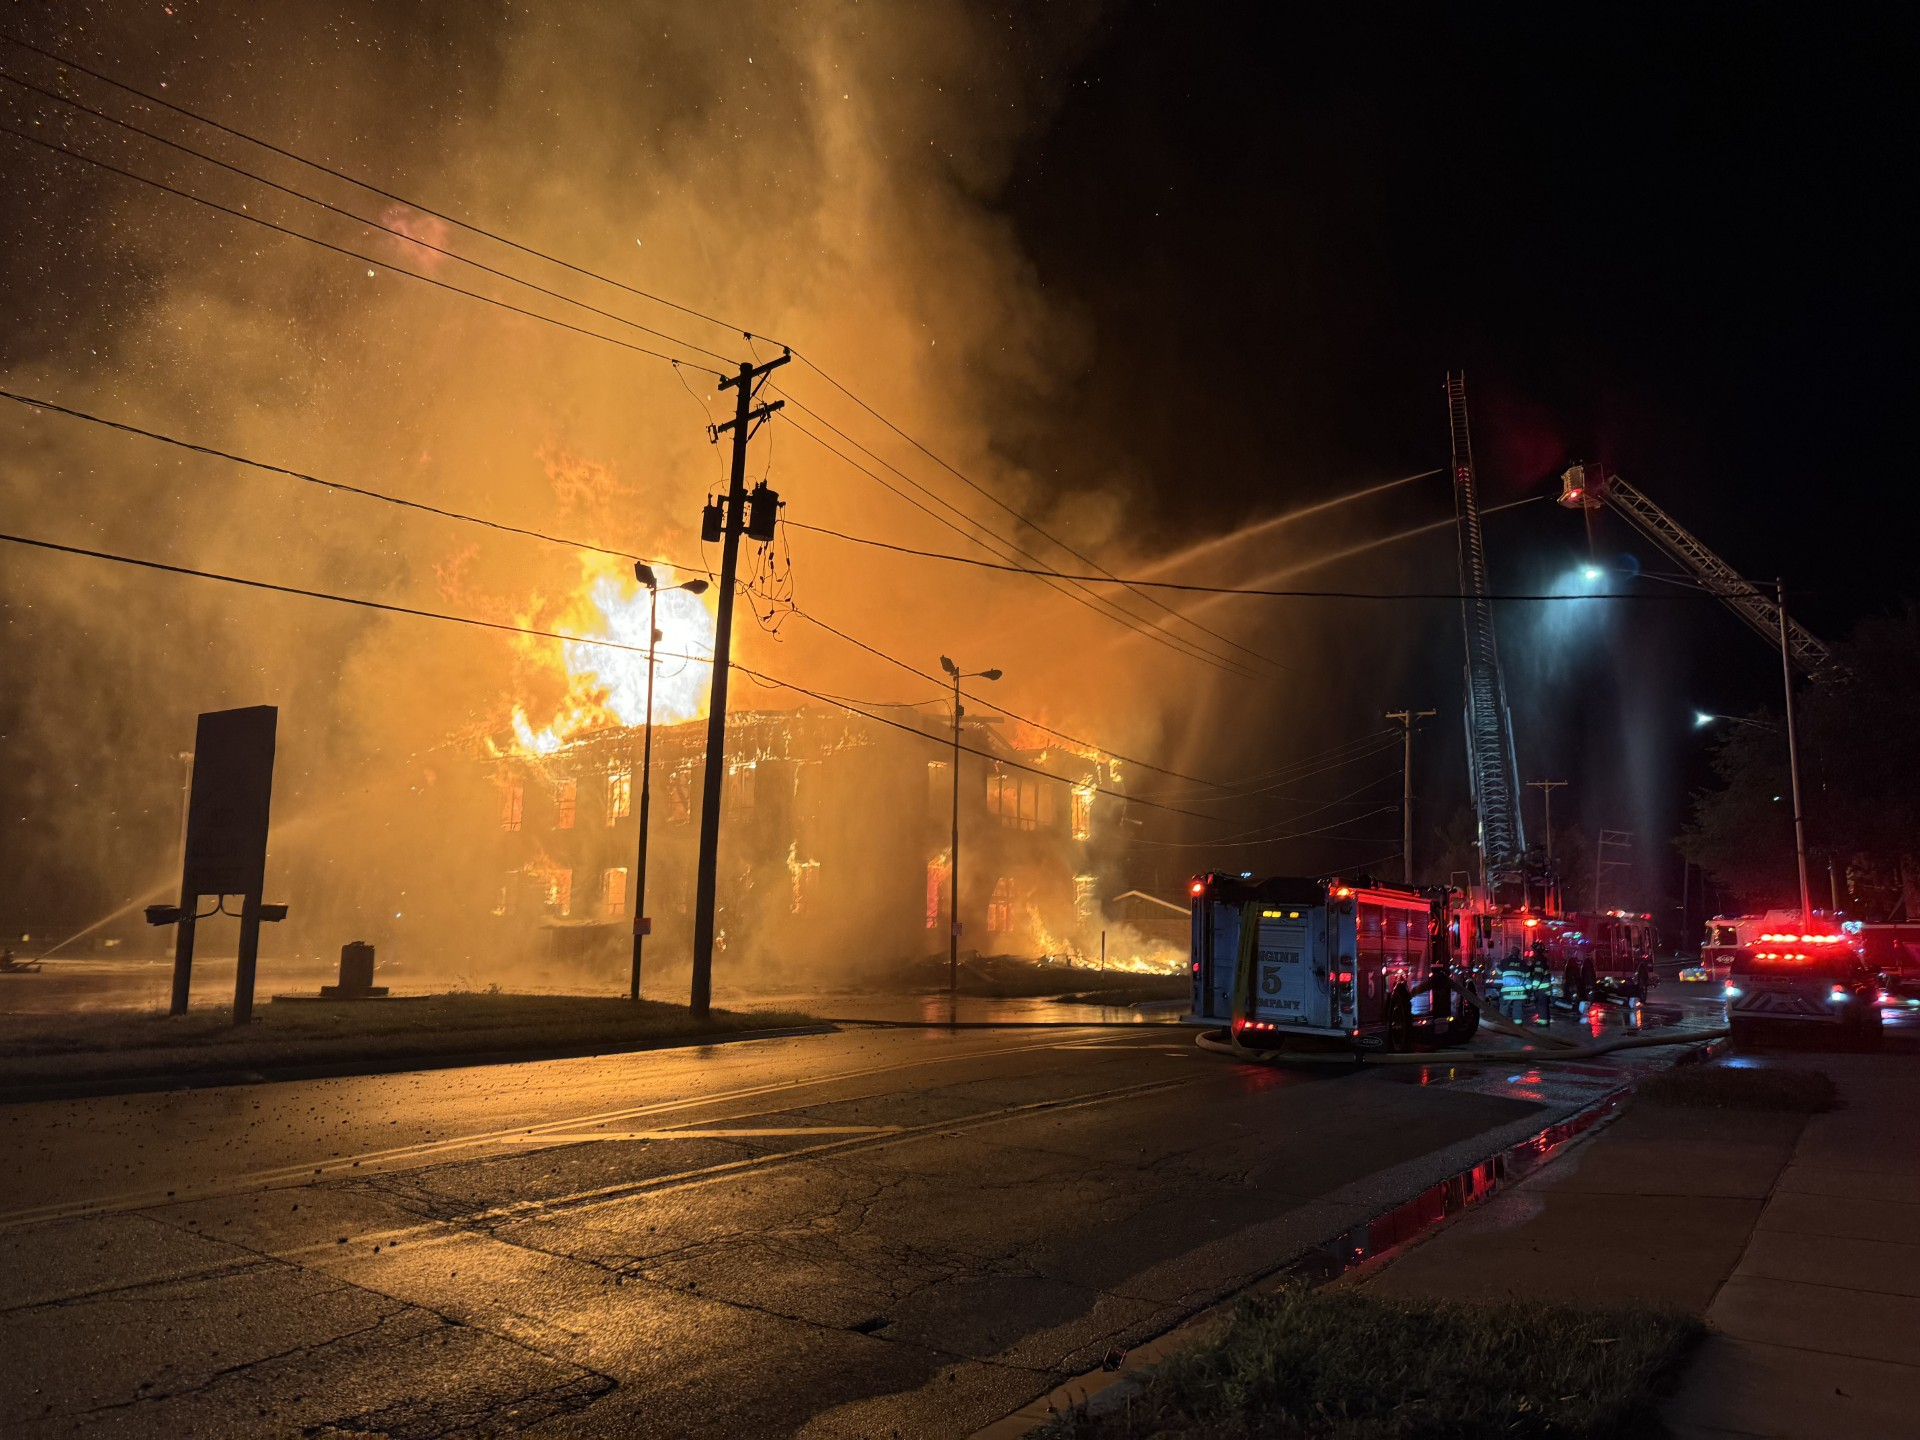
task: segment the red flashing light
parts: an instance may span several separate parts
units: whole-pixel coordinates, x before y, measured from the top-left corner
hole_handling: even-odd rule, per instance
[[[1206,883],[1202,880],[1195,879],[1190,885],[1190,895],[1197,897],[1205,893]]]
[[[1335,887],[1333,891],[1336,898],[1348,898],[1352,896],[1353,892],[1352,887],[1341,885]]]
[[[1531,929],[1537,927],[1539,923],[1538,919],[1530,917],[1526,919],[1524,923],[1525,927]]]

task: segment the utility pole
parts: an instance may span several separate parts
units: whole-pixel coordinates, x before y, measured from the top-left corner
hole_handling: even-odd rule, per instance
[[[731,630],[740,536],[751,528],[753,539],[771,539],[774,497],[762,487],[755,490],[756,511],[766,496],[764,527],[758,514],[749,521],[745,480],[748,443],[754,430],[785,403],[776,401],[754,408],[755,384],[774,369],[791,361],[790,353],[758,366],[743,361],[736,376],[720,380],[718,389],[737,388],[735,419],[715,427],[714,434],[733,432],[729,491],[718,505],[710,503],[703,515],[702,536],[722,540],[722,562],[720,574],[697,866],[690,1005],[692,1016],[704,1020],[710,1009],[715,922],[718,835],[725,762],[726,719]]]
[[[1553,788],[1563,788],[1568,782],[1553,780],[1526,782],[1529,787],[1542,789],[1545,808],[1546,857],[1548,864],[1549,885],[1555,898],[1555,908],[1559,910],[1558,895],[1558,879],[1553,862],[1553,833],[1551,823],[1551,795]]]
[[[1802,916],[1802,933],[1810,932],[1812,919],[1799,765],[1797,749],[1790,651],[1783,579],[1776,579],[1776,594],[1779,638],[1783,667],[1783,684],[1794,820],[1800,903]]]
[[[1385,718],[1400,721],[1403,726],[1403,879],[1408,886],[1414,883],[1412,803],[1413,795],[1411,780],[1411,742],[1414,725],[1419,719],[1433,717],[1437,713],[1432,710],[1388,712]]]

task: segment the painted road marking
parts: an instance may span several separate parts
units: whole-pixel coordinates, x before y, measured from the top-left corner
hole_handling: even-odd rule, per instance
[[[806,1126],[751,1128],[700,1128],[622,1132],[534,1133],[498,1137],[496,1143],[561,1144],[601,1141],[642,1141],[688,1139],[774,1138],[797,1136],[898,1134],[902,1126],[850,1126]]]

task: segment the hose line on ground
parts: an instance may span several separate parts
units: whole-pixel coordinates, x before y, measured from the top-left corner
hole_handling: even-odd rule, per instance
[[[1423,1052],[1306,1052],[1254,1050],[1237,1043],[1229,1030],[1202,1031],[1195,1036],[1196,1044],[1202,1049],[1257,1063],[1354,1065],[1411,1064],[1538,1064],[1591,1059],[1625,1049],[1705,1042],[1725,1037],[1729,1032],[1724,1029],[1674,1032],[1670,1034],[1625,1036],[1593,1045],[1555,1050],[1484,1050]]]

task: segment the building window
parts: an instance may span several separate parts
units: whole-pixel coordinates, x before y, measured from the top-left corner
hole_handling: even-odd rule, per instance
[[[691,817],[691,784],[689,772],[683,768],[674,773],[666,782],[665,794],[669,823],[687,823]]]
[[[577,811],[577,781],[570,779],[560,781],[556,789],[556,813],[555,824],[557,829],[570,829],[575,827]]]
[[[609,827],[629,815],[631,810],[632,786],[631,767],[624,765],[611,766],[608,773],[607,800],[607,823]]]
[[[522,826],[524,795],[523,783],[515,778],[505,781],[502,793],[501,827],[504,831],[518,832]]]
[[[602,900],[603,914],[608,917],[616,917],[624,915],[627,909],[627,892],[629,871],[626,867],[608,868],[603,874],[602,885]]]
[[[1091,783],[1074,787],[1072,794],[1071,823],[1072,837],[1077,840],[1086,840],[1091,838],[1093,806],[1095,791]]]
[[[946,813],[951,807],[951,783],[948,773],[948,764],[944,761],[930,761],[927,766],[928,776],[928,807],[930,813]]]
[[[793,914],[808,914],[815,908],[820,867],[818,861],[792,862],[789,867],[792,887],[791,908]]]
[[[1099,910],[1097,890],[1098,885],[1097,876],[1088,874],[1073,876],[1075,914],[1082,924],[1092,924],[1096,918]]]
[[[1005,827],[1029,831],[1051,824],[1053,817],[1052,782],[1038,775],[1016,774],[992,774],[987,777],[987,809]]]
[[[752,761],[730,769],[727,777],[726,798],[729,809],[738,812],[749,811],[754,808],[757,767]]]
[[[925,923],[928,930],[938,929],[943,911],[948,872],[947,859],[944,853],[930,859],[927,866]]]
[[[562,917],[571,915],[572,870],[555,867],[529,868],[526,873],[539,886],[543,906],[549,913]]]
[[[1001,877],[996,882],[988,905],[987,926],[988,934],[1007,934],[1013,931],[1013,884],[1010,877]]]

